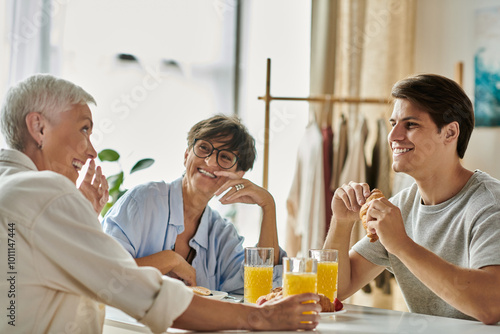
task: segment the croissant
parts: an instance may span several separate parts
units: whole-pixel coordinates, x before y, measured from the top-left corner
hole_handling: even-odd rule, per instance
[[[321,312],[335,312],[335,306],[330,300],[330,299],[322,294],[318,294],[320,298],[319,302],[318,302],[321,306]]]
[[[370,242],[374,242],[378,240],[378,236],[375,234],[371,234],[367,229],[367,211],[369,207],[371,201],[378,198],[384,198],[383,194],[380,190],[376,188],[372,190],[370,195],[367,199],[365,203],[361,208],[360,213],[360,218],[362,222],[363,226],[367,232],[367,236],[370,240]]]
[[[322,309],[321,312],[335,312],[339,311],[343,309],[343,304],[338,298],[334,298],[334,299],[333,303],[329,298],[322,294],[318,294],[320,298],[319,302],[317,302],[321,305]]]
[[[193,291],[194,293],[203,296],[208,296],[212,294],[211,290],[207,288],[200,286],[189,286]]]
[[[273,289],[272,290],[269,294],[261,296],[257,299],[256,303],[257,305],[261,305],[270,300],[278,298],[281,298],[283,294],[282,289],[282,287],[277,287]]]

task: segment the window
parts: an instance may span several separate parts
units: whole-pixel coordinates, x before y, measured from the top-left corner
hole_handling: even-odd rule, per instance
[[[234,86],[235,11],[217,5],[218,1],[113,0],[109,1],[88,0],[68,2],[64,19],[62,75],[85,88],[96,98],[98,105],[94,113],[95,128],[93,138],[97,150],[108,148],[116,149],[123,157],[122,161],[133,163],[142,158],[151,157],[157,161],[146,173],[140,172],[125,180],[133,185],[147,181],[163,179],[170,181],[180,176],[184,170],[183,155],[186,148],[186,136],[190,127],[198,121],[215,113],[233,114]],[[133,166],[123,166],[125,172]]]

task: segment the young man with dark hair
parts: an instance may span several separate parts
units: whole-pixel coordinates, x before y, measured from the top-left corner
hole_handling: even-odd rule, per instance
[[[474,117],[472,103],[458,84],[442,76],[427,74],[407,78],[396,83],[391,93],[395,100],[390,122],[392,126],[388,139],[393,155],[393,170],[411,175],[416,182],[390,199],[380,198],[370,202],[367,212],[367,231],[378,236],[379,240],[372,243],[365,237],[349,250],[349,238],[355,221],[359,219],[359,210],[370,194],[369,184],[352,182],[337,189],[332,200],[332,223],[324,247],[339,249],[339,284],[338,295],[341,300],[347,298],[373,279],[386,268],[393,272],[411,312],[466,319],[477,319],[486,324],[496,324],[500,319],[500,214],[500,182],[482,171],[469,171],[461,164],[474,124]]]

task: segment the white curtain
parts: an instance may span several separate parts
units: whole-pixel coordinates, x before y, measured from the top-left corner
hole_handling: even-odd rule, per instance
[[[53,29],[63,23],[64,13],[65,1],[61,0],[9,0],[7,4],[7,16],[11,20],[8,27],[9,55],[10,53],[7,87],[35,73],[52,73],[57,75],[59,71],[60,37],[60,33],[63,29]]]

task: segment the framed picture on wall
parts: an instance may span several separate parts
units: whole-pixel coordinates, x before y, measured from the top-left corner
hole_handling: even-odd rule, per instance
[[[475,100],[474,104],[476,126],[500,126],[500,6],[489,7],[477,9],[475,15],[475,32],[476,48],[474,56],[475,76]]]

